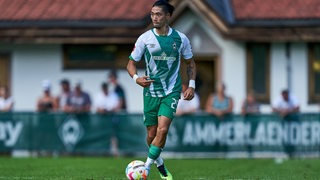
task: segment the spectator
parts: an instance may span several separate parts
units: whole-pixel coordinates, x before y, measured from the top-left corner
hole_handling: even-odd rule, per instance
[[[102,92],[97,95],[95,99],[95,104],[97,113],[118,112],[121,108],[120,105],[120,100],[116,93],[114,92],[109,92],[107,83],[103,83],[101,87]]]
[[[64,109],[65,112],[74,113],[79,113],[90,112],[91,108],[91,99],[88,93],[87,93],[83,91],[81,86],[81,82],[80,81],[76,83],[75,87],[74,92],[73,91],[69,97],[68,96],[67,102]]]
[[[299,112],[300,107],[298,102],[296,98],[289,93],[289,90],[286,89],[281,92],[281,96],[280,96],[273,102],[272,107],[273,112],[279,113],[279,114],[282,118],[283,122],[287,123],[288,122],[297,122],[299,121],[299,117],[297,114],[297,112]],[[295,151],[296,151],[296,147],[293,144],[289,143],[288,144],[284,144],[284,151],[289,157],[290,158],[294,157]]]
[[[14,101],[12,97],[10,95],[8,88],[5,86],[1,86],[0,89],[0,112],[5,112],[12,111],[14,103]]]
[[[243,101],[241,109],[241,113],[242,115],[255,114],[259,114],[260,112],[260,104],[256,101],[255,96],[253,92],[249,92],[247,95],[245,100]]]
[[[193,113],[199,110],[200,106],[200,102],[199,97],[196,92],[192,100],[184,100],[184,96],[183,94],[188,87],[188,85],[187,83],[183,83],[182,85],[182,89],[181,98],[179,101],[176,112],[176,115],[180,115],[189,114]]]
[[[225,85],[221,82],[220,82],[216,84],[216,94],[211,94],[208,98],[206,105],[206,112],[210,114],[212,114],[220,118],[222,118],[226,115],[231,114],[233,110],[233,99],[225,94],[225,89],[226,89]]]
[[[109,74],[109,88],[110,92],[113,91],[117,94],[120,100],[120,110],[125,111],[127,110],[126,97],[125,92],[121,85],[118,82],[118,78],[116,70],[111,70],[111,72]]]
[[[272,107],[273,112],[279,113],[282,118],[283,116],[283,118],[291,114],[293,114],[299,112],[300,108],[299,104],[296,98],[290,94],[289,95],[289,90],[286,89],[281,92],[281,96],[279,97],[273,102]]]
[[[68,97],[71,95],[71,91],[70,84],[69,80],[65,79],[64,79],[60,81],[61,93],[57,96],[56,100],[57,100],[58,109],[62,111],[63,111],[63,109],[66,105]]]
[[[56,110],[57,108],[56,102],[54,97],[52,96],[51,95],[51,84],[49,80],[43,80],[42,84],[43,92],[43,96],[40,97],[37,102],[37,111],[42,112],[48,112]]]
[[[113,91],[109,92],[107,83],[102,83],[101,88],[102,92],[97,95],[95,99],[96,112],[102,115],[106,113],[110,113],[117,112],[121,110],[120,104],[120,100],[117,94]],[[113,116],[114,115],[110,116],[112,126],[111,139],[111,146],[110,144],[111,150],[111,154],[115,156],[119,155],[118,139],[119,133],[118,135],[119,125],[119,118],[117,115]]]

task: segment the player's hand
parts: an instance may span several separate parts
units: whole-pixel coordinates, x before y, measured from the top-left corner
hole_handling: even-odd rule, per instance
[[[136,83],[143,87],[149,87],[152,82],[154,82],[154,80],[149,79],[149,76],[144,76],[137,78]]]
[[[190,87],[188,87],[186,91],[184,93],[184,100],[192,100],[194,96],[194,90],[195,92],[194,88]]]

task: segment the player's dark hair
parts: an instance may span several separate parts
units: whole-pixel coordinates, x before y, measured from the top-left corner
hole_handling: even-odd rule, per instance
[[[169,2],[169,0],[159,0],[155,2],[152,7],[158,6],[163,8],[161,9],[163,9],[165,13],[169,13],[171,17],[175,9],[174,6],[172,6]]]

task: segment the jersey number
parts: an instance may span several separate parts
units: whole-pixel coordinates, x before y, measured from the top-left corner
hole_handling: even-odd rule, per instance
[[[171,103],[171,107],[172,109],[176,109],[177,108],[178,100],[174,98],[172,98],[173,102]]]

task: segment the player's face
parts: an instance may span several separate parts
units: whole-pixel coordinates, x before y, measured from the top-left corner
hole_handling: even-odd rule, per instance
[[[165,13],[161,7],[156,6],[151,9],[151,15],[150,13],[152,21],[152,22],[155,28],[159,28],[164,27],[167,23],[170,17],[170,14],[169,13]]]

